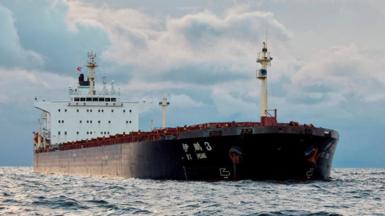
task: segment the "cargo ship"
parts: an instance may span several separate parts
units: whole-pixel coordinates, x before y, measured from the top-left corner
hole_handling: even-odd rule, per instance
[[[139,131],[139,114],[143,104],[139,101],[125,101],[121,99],[119,92],[115,91],[113,84],[108,90],[103,80],[103,89],[97,93],[95,89],[95,68],[97,67],[94,53],[88,53],[87,77],[79,70],[77,87],[69,89],[69,101],[48,101],[36,98],[34,106],[42,112],[38,128],[34,133],[34,152],[33,167],[35,172],[93,176],[108,176],[128,178],[183,180],[240,180],[244,179],[259,180],[283,180],[287,179],[304,180],[326,180],[330,178],[332,162],[338,140],[338,133],[334,130],[315,126],[311,124],[301,124],[294,121],[283,123],[277,122],[277,110],[268,110],[267,69],[273,60],[264,41],[262,51],[258,53],[257,62],[261,65],[256,78],[261,81],[260,100],[260,121],[240,122],[214,122],[176,127],[166,127],[166,110],[170,103],[165,97],[159,103],[162,110],[162,128]]]

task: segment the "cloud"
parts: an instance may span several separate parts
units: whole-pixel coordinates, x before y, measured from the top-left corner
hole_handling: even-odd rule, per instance
[[[28,60],[27,62],[19,61],[7,61],[7,63],[2,65],[7,65],[11,67],[19,67],[49,71],[55,73],[68,73],[73,71],[79,65],[85,64],[86,54],[90,50],[100,53],[109,45],[108,37],[101,28],[89,25],[87,26],[80,26],[77,31],[71,31],[65,23],[65,19],[68,9],[67,1],[61,0],[38,0],[12,1],[6,0],[1,3],[3,10],[10,12],[12,13],[11,21],[8,14],[5,19],[0,19],[0,23],[5,22],[7,23],[0,25],[0,29],[8,26],[12,23],[12,29],[8,28],[2,31],[2,42],[0,44],[12,44],[8,40],[18,41],[20,45],[23,49],[28,51],[29,55],[15,55]],[[7,58],[7,53],[0,52],[0,59]],[[7,36],[5,37],[10,39],[3,41],[3,34]]]
[[[19,36],[17,30],[15,26],[15,21],[12,12],[6,8],[0,3],[0,30],[1,34],[0,47],[0,66],[8,66],[21,65],[26,68],[39,67],[44,63],[42,56],[32,50],[25,49],[21,44]]]
[[[177,95],[171,95],[170,100],[176,108],[194,108],[203,106],[204,104],[201,102],[193,100],[190,96],[186,95],[179,94]]]
[[[73,29],[82,25],[100,26],[107,32],[111,41],[111,47],[103,53],[103,57],[116,64],[133,65],[136,72],[135,77],[162,79],[176,77],[169,74],[178,71],[186,71],[193,68],[206,70],[208,75],[211,71],[215,73],[217,68],[235,75],[244,73],[254,67],[256,43],[262,39],[267,28],[270,32],[272,41],[284,41],[290,39],[290,33],[271,13],[258,11],[230,10],[225,15],[218,15],[208,10],[188,14],[178,17],[153,17],[138,10],[128,9],[113,9],[106,7],[97,8],[91,5],[72,1],[74,2],[69,2],[69,11],[67,17],[67,24]],[[202,82],[202,79],[183,79],[195,74],[185,72],[185,76],[179,76],[185,82]]]
[[[291,79],[290,87],[286,86],[290,98],[295,99],[295,101],[311,104],[326,104],[336,106],[342,103],[353,100],[355,98],[363,103],[378,100],[383,100],[385,97],[385,78],[384,74],[385,58],[381,56],[359,47],[353,44],[353,45],[333,47],[321,51],[316,55],[310,61],[303,64],[298,71],[294,73]]]
[[[9,105],[13,104],[13,106],[30,106],[34,96],[43,96],[47,99],[53,99],[55,100],[61,97],[64,98],[66,91],[64,91],[68,88],[69,84],[73,84],[77,81],[71,77],[58,75],[50,72],[47,72],[32,70],[16,68],[8,69],[10,68],[0,68],[0,73],[2,77],[0,80],[0,105]]]

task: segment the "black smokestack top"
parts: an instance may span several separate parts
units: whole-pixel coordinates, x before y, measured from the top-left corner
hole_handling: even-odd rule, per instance
[[[79,85],[82,86],[89,86],[89,81],[85,81],[84,79],[84,75],[82,72],[79,76],[78,81],[79,79]]]

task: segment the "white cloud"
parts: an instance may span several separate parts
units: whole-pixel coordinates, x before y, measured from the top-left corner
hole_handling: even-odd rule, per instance
[[[101,7],[97,8],[90,5],[74,2],[69,2],[69,12],[67,18],[68,25],[74,28],[78,25],[99,25],[109,33],[112,45],[110,49],[104,53],[104,57],[118,64],[126,64],[133,65],[146,72],[137,75],[148,76],[166,72],[171,69],[190,64],[204,64],[219,65],[238,70],[250,69],[250,62],[254,61],[257,43],[262,40],[266,29],[271,33],[271,40],[284,41],[289,38],[290,33],[271,13],[258,11],[230,10],[224,15],[218,15],[208,10],[177,17],[153,17],[137,10],[129,9],[120,9],[114,10],[107,7]]]
[[[65,100],[66,94],[66,90],[70,86],[68,85],[76,82],[73,78],[69,77],[62,76],[48,72],[15,68],[10,69],[8,68],[0,68],[0,73],[2,77],[0,80],[0,104],[6,104],[23,105],[31,106],[31,102],[35,96],[43,96],[47,99],[51,99],[56,100],[61,98]]]
[[[15,26],[15,21],[13,17],[12,12],[8,9],[4,7],[0,4],[0,30],[1,34],[0,45],[0,66],[6,66],[11,67],[16,65],[19,66],[23,66],[27,68],[37,67],[43,65],[44,61],[42,57],[37,53],[31,50],[26,49],[21,45],[19,37],[17,30]]]
[[[190,96],[186,95],[179,94],[177,95],[171,95],[170,100],[173,106],[174,106],[177,108],[194,108],[203,106],[204,104],[201,102],[193,100]]]
[[[367,101],[380,100],[385,97],[385,58],[379,55],[376,55],[366,50],[355,45],[349,45],[330,48],[321,51],[310,60],[302,65],[299,70],[295,72],[291,78],[290,86],[287,86],[287,90],[291,98],[296,98],[308,103],[338,105],[343,102],[346,102],[355,98],[364,102]]]

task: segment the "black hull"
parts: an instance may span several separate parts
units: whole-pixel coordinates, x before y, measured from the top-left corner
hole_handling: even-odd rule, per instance
[[[34,168],[38,172],[90,175],[100,175],[155,179],[194,180],[235,180],[250,179],[255,180],[282,179],[294,179],[301,180],[314,179],[325,180],[329,179],[332,162],[338,139],[338,133],[329,129],[301,127],[285,127],[271,126],[273,127],[249,128],[230,128],[224,129],[187,132],[178,137],[165,137],[157,141],[146,141],[125,143],[96,147],[35,153]]]

